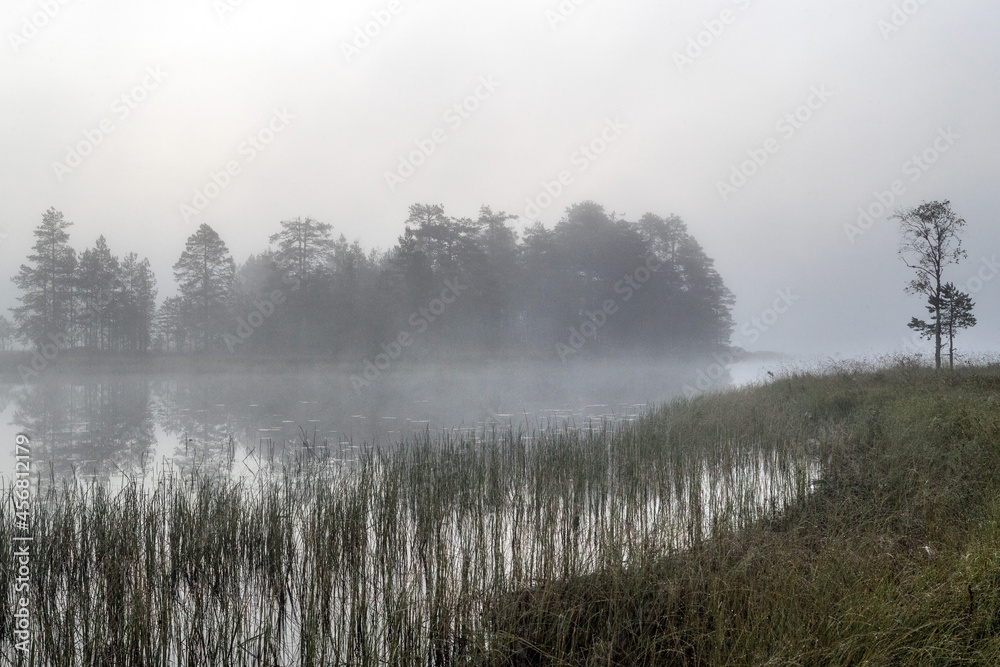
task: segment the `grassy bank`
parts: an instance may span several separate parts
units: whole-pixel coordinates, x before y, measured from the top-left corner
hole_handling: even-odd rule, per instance
[[[350,472],[308,458],[287,474],[237,483],[214,479],[207,473],[162,480],[155,490],[45,487],[35,501],[32,589],[35,664],[472,664],[481,665],[588,664],[737,665],[750,664],[1000,664],[1000,368],[938,373],[910,366],[885,370],[783,378],[769,385],[679,402],[621,428],[541,434],[487,433],[477,441],[427,438],[382,455],[365,454]],[[0,552],[0,589],[11,609],[14,565],[9,550]],[[11,656],[12,618],[0,616],[0,654]],[[14,519],[6,505],[0,518],[0,541],[10,546]]]
[[[814,494],[778,515],[737,533],[721,532],[687,552],[653,560],[644,568],[608,568],[599,574],[540,587],[511,598],[498,612],[503,622],[518,623],[516,664],[536,664],[553,655],[577,664],[775,665],[1000,665],[1000,369],[967,369],[953,375],[913,367],[882,371],[782,379],[767,387],[699,400],[680,409],[683,413],[728,414],[722,423],[730,427],[750,396],[795,406],[807,422],[818,426],[823,475]],[[776,438],[785,437],[780,423],[765,427]],[[655,416],[660,421],[678,418],[668,409]],[[744,413],[738,422],[748,426],[757,419]],[[561,632],[556,617],[574,633]]]

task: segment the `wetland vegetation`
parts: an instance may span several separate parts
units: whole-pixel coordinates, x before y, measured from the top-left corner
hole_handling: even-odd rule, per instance
[[[891,367],[845,368],[824,374],[790,374],[773,382],[671,403],[634,421],[611,426],[533,433],[493,430],[459,436],[426,434],[389,450],[365,449],[349,467],[306,448],[282,470],[236,481],[199,469],[113,490],[106,485],[40,480],[33,516],[34,664],[124,665],[289,664],[533,665],[540,664],[993,664],[1000,658],[1000,372],[996,365],[942,373],[904,362]],[[11,604],[14,568],[11,560],[0,564],[0,589]],[[13,656],[11,618],[1,619],[0,654]],[[15,520],[4,502],[0,538],[10,545]]]

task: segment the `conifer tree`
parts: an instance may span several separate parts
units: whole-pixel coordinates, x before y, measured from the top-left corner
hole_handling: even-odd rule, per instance
[[[76,268],[76,254],[68,243],[69,235],[66,230],[73,224],[65,220],[62,213],[50,207],[43,216],[42,222],[34,231],[35,241],[32,254],[27,257],[29,264],[23,264],[12,282],[24,293],[19,297],[20,305],[12,309],[19,337],[36,348],[52,342],[62,347],[71,344],[74,319],[74,272]]]
[[[215,231],[203,222],[196,232],[187,239],[185,249],[173,268],[184,311],[193,337],[197,340],[197,349],[208,351],[216,348],[220,345],[224,324],[228,315],[228,304],[234,280],[236,268],[235,263],[226,245]]]

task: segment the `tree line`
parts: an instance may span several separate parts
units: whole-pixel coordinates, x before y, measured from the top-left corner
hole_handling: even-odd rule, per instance
[[[647,214],[631,222],[590,201],[573,205],[551,230],[537,223],[519,234],[509,222],[517,217],[482,206],[477,219],[447,216],[442,205],[413,204],[396,244],[386,251],[368,250],[335,235],[332,225],[306,217],[281,221],[266,247],[237,266],[223,238],[205,223],[190,236],[172,270],[177,294],[157,302],[157,283],[147,259],[114,255],[101,235],[92,248],[77,253],[69,243],[69,223],[60,212],[49,208],[35,232],[34,250],[13,280],[21,292],[10,329],[21,341],[39,350],[46,345],[108,353],[190,353],[358,355],[376,352],[406,337],[416,355],[526,353],[569,357],[587,351],[643,350],[664,353],[697,353],[728,344],[733,325],[730,313],[735,300],[710,259],[679,217]]]
[[[103,235],[98,238],[94,246],[78,254],[69,244],[68,228],[73,224],[65,220],[62,213],[50,208],[34,232],[35,242],[27,264],[22,265],[13,282],[21,290],[20,305],[12,309],[15,335],[23,342],[37,348],[54,345],[58,348],[80,347],[94,351],[143,353],[151,348],[156,310],[157,286],[148,258],[140,260],[134,252],[120,258],[112,254]],[[0,330],[10,323],[0,322]]]

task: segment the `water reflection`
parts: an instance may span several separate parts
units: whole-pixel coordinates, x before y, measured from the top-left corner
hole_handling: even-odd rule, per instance
[[[13,443],[14,432],[28,433],[34,441],[33,468],[47,478],[94,478],[105,481],[116,475],[142,475],[159,465],[183,472],[194,467],[249,472],[304,452],[349,461],[358,447],[388,445],[426,431],[452,430],[472,434],[511,427],[527,433],[548,428],[570,429],[633,418],[647,407],[680,394],[693,369],[677,362],[620,361],[537,368],[530,364],[457,367],[414,367],[400,370],[358,394],[351,389],[350,372],[335,366],[262,373],[247,371],[191,375],[85,374],[72,376],[51,373],[36,384],[0,387],[0,410],[7,419],[3,438]],[[13,466],[0,457],[0,474],[10,476]]]
[[[35,470],[57,478],[72,474],[106,476],[114,469],[115,463],[131,467],[142,461],[156,441],[151,407],[153,388],[151,380],[136,376],[119,376],[114,378],[91,378],[85,381],[64,379],[10,388],[4,394],[15,405],[10,424],[17,431],[31,435],[34,444],[33,465]]]

